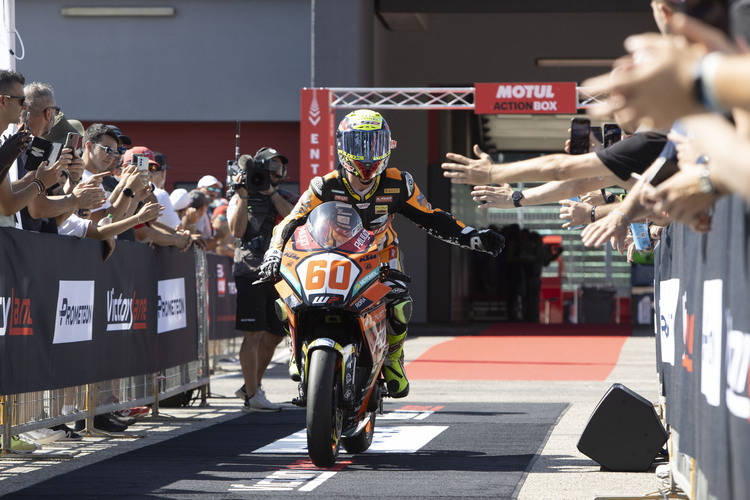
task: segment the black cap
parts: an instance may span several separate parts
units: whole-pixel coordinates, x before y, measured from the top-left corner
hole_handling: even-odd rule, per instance
[[[112,130],[117,135],[120,142],[125,145],[132,146],[132,142],[130,138],[122,133],[121,131],[117,126],[113,125],[106,125],[106,127]]]
[[[255,155],[255,159],[262,160],[269,160],[273,158],[279,158],[283,164],[288,164],[288,159],[276,150],[272,148],[268,147],[263,147],[257,151]]]
[[[155,161],[161,166],[160,170],[169,170],[164,154],[159,152],[153,152],[154,156]]]
[[[196,189],[193,189],[188,193],[191,201],[190,206],[194,208],[199,208],[210,203],[209,198],[202,192]]]

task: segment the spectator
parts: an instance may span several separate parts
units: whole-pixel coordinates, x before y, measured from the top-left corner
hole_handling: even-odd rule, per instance
[[[223,185],[218,179],[211,175],[204,175],[198,182],[196,189],[200,191],[209,198],[209,204],[211,204],[220,197],[222,191]],[[211,215],[209,210],[199,221],[197,225],[198,229],[205,239],[210,239],[212,235],[211,222]]]
[[[119,152],[119,140],[116,134],[101,123],[95,123],[88,127],[84,136],[84,141],[82,158],[85,169],[82,176],[83,181],[95,174],[103,174],[103,179],[111,173],[118,160]],[[107,202],[98,210],[91,213],[91,219],[96,223],[111,213],[114,220],[120,220],[130,207],[132,198],[131,194],[138,188],[138,177],[128,176],[124,183],[114,184],[115,187],[108,192],[103,186],[102,190],[107,194]],[[113,184],[104,184],[111,187]]]
[[[65,175],[58,180],[61,186],[68,186],[68,190],[54,190],[55,196],[38,196],[19,212],[23,229],[57,234],[57,223],[55,218],[64,215],[63,219],[75,210],[96,208],[101,205],[100,196],[96,189],[90,188],[73,191],[73,187],[80,181],[83,170],[83,163],[77,153],[69,149],[63,149],[53,167]],[[48,134],[53,127],[56,115],[60,108],[56,106],[53,89],[49,84],[34,82],[24,88],[29,117],[28,122],[31,133],[35,136],[40,137]],[[26,155],[18,159],[18,176],[28,183],[31,176],[24,168]],[[45,194],[52,195],[54,186],[49,186]]]
[[[157,199],[157,201],[165,208],[157,221],[170,228],[175,229],[179,227],[181,220],[172,204],[169,193],[165,190],[166,178],[169,168],[165,156],[159,152],[154,152],[154,157],[159,167],[152,165],[151,174],[151,180],[155,187],[153,192]]]
[[[132,146],[132,141],[130,137],[123,134],[117,126],[113,125],[106,125],[106,127],[113,131],[117,135],[119,144],[125,149],[130,149]]]
[[[229,204],[225,203],[220,205],[213,211],[212,220],[212,226],[218,241],[214,251],[217,254],[230,257],[234,257],[235,248],[234,237],[231,232],[229,226],[226,213]]]
[[[26,113],[26,97],[23,91],[25,80],[21,74],[6,70],[0,70],[0,129],[5,131],[0,139],[1,144],[0,151],[0,226],[15,226],[17,221],[14,214],[25,207],[35,198],[43,194],[47,187],[56,184],[60,175],[61,164],[51,165],[44,163],[33,173],[26,176],[24,180],[18,182],[17,158],[26,151],[31,140],[31,134],[26,125],[16,126],[20,121],[22,111]]]
[[[55,114],[53,126],[47,134],[42,137],[51,142],[64,143],[68,133],[73,132],[83,137],[86,131],[80,121],[67,118],[62,110],[61,110]]]
[[[123,165],[123,174],[122,178],[111,196],[115,198],[126,198],[130,200],[130,214],[143,202],[155,203],[161,207],[153,193],[150,177],[151,171],[139,172],[133,162],[134,155],[138,154],[148,158],[149,169],[154,169],[162,167],[156,160],[153,152],[148,148],[141,146],[135,146],[125,151],[122,157]],[[142,220],[134,228],[137,241],[162,246],[174,246],[184,251],[193,243],[189,233],[149,221]]]
[[[199,221],[207,214],[209,206],[211,202],[210,198],[200,190],[195,189],[188,192],[189,204],[186,208],[182,217],[182,223],[192,234],[201,235],[198,225]]]
[[[227,218],[231,232],[238,241],[234,256],[234,274],[237,293],[236,329],[244,332],[243,341],[240,350],[240,360],[245,384],[235,393],[246,401],[242,411],[279,411],[282,407],[268,400],[261,386],[261,380],[276,347],[285,338],[286,330],[275,314],[274,303],[279,296],[272,283],[268,282],[252,285],[260,276],[260,266],[271,239],[273,229],[282,219],[290,214],[298,196],[277,187],[286,176],[288,159],[273,148],[264,147],[256,152],[255,160],[267,162],[270,173],[270,186],[266,191],[249,193],[240,173],[234,180],[234,193],[227,209]],[[247,176],[248,163],[254,158],[244,154],[239,160],[239,165]]]

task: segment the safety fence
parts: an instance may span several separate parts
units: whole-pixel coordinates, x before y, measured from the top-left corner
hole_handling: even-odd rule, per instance
[[[671,470],[675,483],[693,499],[726,498],[750,498],[750,339],[750,211],[748,205],[736,196],[720,200],[714,208],[711,231],[704,235],[694,233],[685,226],[674,224],[666,230],[657,249],[655,286],[657,325],[657,364],[666,402],[666,419],[670,427],[670,454]]]
[[[4,454],[9,451],[12,435],[82,419],[86,421],[87,432],[93,430],[93,416],[136,406],[152,405],[152,413],[158,414],[160,401],[200,387],[204,400],[209,379],[209,298],[216,290],[209,291],[209,277],[217,274],[208,262],[214,258],[199,249],[181,252],[173,248],[152,247],[139,243],[118,240],[114,253],[107,261],[103,261],[103,242],[0,228],[0,419]],[[226,302],[231,298],[231,308],[223,312],[224,316],[233,315],[234,299],[227,292]],[[231,341],[230,334],[224,333],[224,342]],[[215,278],[210,287],[216,288]]]

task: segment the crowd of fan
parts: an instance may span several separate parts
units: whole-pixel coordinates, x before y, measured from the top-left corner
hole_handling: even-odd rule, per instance
[[[85,130],[79,121],[67,118],[56,103],[53,89],[48,83],[27,83],[20,73],[0,69],[0,186],[0,227],[17,228],[4,230],[26,230],[102,240],[106,245],[105,260],[112,254],[117,240],[126,240],[161,246],[172,246],[184,251],[193,246],[227,256],[234,256],[234,238],[229,230],[226,213],[228,200],[222,196],[222,182],[210,175],[202,176],[194,190],[176,189],[170,193],[164,189],[169,168],[165,156],[144,146],[136,146],[117,126],[94,123]],[[64,424],[51,429],[42,429],[12,438],[11,449],[17,452],[32,452],[41,444],[58,439],[78,440],[84,421],[79,421],[74,429]],[[121,412],[96,416],[94,423],[96,428],[106,431],[122,431],[149,408],[135,408]],[[49,160],[38,162],[46,145],[59,144],[59,155],[50,154]],[[71,133],[81,138],[78,144],[65,147]],[[70,403],[63,407],[63,413],[76,411]],[[72,400],[66,389],[64,397],[67,404]],[[137,159],[143,157],[140,169]]]
[[[655,21],[661,32],[631,36],[624,41],[628,55],[618,59],[612,72],[583,82],[588,94],[600,96],[599,103],[588,111],[597,118],[614,117],[626,134],[622,141],[603,149],[592,134],[590,153],[577,155],[554,154],[512,163],[494,163],[490,155],[474,146],[475,159],[453,153],[447,153],[448,162],[442,164],[445,176],[453,182],[474,185],[472,195],[480,209],[519,207],[561,201],[560,218],[567,220],[563,227],[586,225],[580,233],[585,246],[599,247],[609,241],[615,249],[632,257],[637,248],[632,229],[633,223],[647,222],[649,243],[644,246],[647,250],[657,243],[664,227],[675,222],[686,224],[694,231],[704,233],[710,231],[714,203],[726,195],[737,195],[750,202],[750,173],[744,152],[750,149],[750,92],[743,82],[750,69],[750,0],[736,0],[725,14],[727,23],[707,23],[685,14],[686,1],[681,0],[653,0],[651,4]],[[509,183],[522,181],[545,182],[540,186],[522,192],[514,190]],[[627,190],[627,195],[617,198],[604,190],[614,185]],[[674,172],[664,173],[670,163],[678,165]],[[579,195],[582,201],[566,200]]]
[[[175,189],[171,194],[164,189],[169,166],[164,155],[143,146],[137,146],[115,126],[96,123],[84,130],[80,122],[66,118],[57,105],[52,87],[44,83],[27,83],[19,73],[3,70],[0,74],[0,126],[4,131],[0,142],[0,226],[104,240],[114,249],[115,239],[137,241],[162,246],[172,246],[185,250],[193,245],[225,255],[232,254],[233,240],[230,236],[225,214],[227,200],[221,196],[223,184],[209,174],[199,180],[194,190]],[[32,139],[36,137],[63,145],[69,133],[79,134],[83,139],[77,148],[62,147],[58,157],[30,167],[37,148],[29,149]],[[139,170],[135,160],[140,155],[147,160],[147,167]]]

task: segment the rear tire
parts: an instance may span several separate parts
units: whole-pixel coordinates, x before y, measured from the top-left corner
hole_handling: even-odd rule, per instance
[[[376,416],[376,412],[369,412],[369,422],[359,434],[351,437],[346,437],[342,438],[342,444],[345,450],[349,453],[364,453],[371,445],[373,440],[374,434]]]
[[[336,365],[338,361],[338,353],[327,349],[317,349],[310,354],[309,378],[307,388],[307,404],[306,417],[308,453],[311,460],[318,467],[331,467],[335,462],[339,452],[342,426],[342,411],[337,406],[336,390],[338,386],[336,378]]]

